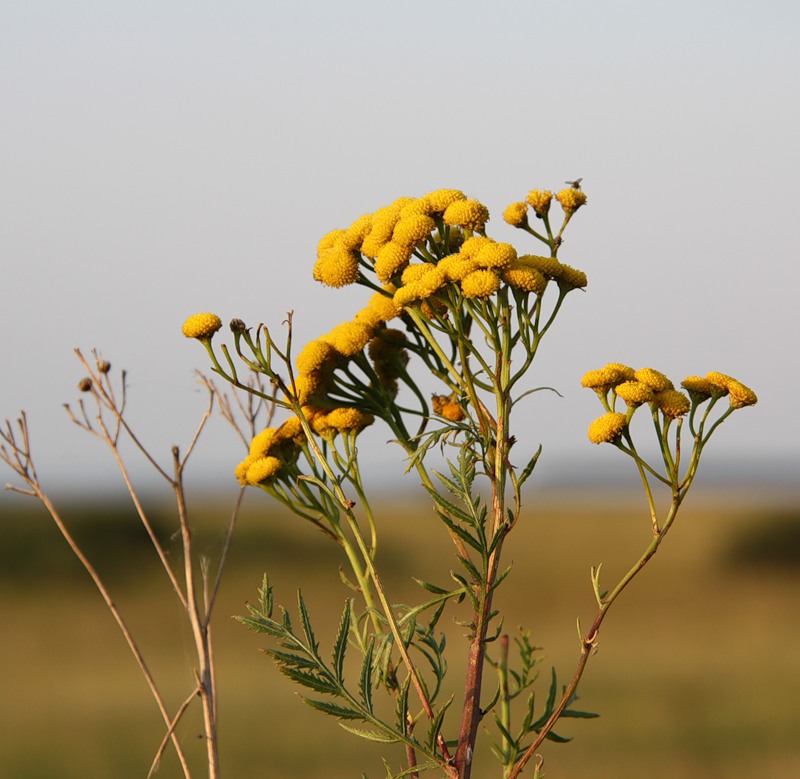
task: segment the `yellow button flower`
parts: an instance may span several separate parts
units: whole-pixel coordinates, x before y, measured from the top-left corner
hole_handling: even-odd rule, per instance
[[[677,390],[673,389],[668,389],[655,393],[654,398],[656,404],[660,411],[666,416],[670,418],[675,419],[687,413],[691,409],[691,404],[689,400],[684,394]]]
[[[640,368],[634,374],[634,378],[650,387],[655,392],[674,389],[674,384],[663,373],[651,368]]]
[[[462,279],[461,284],[462,294],[467,298],[486,298],[498,291],[500,284],[500,279],[498,275],[491,270],[485,269],[479,269],[469,274]]]
[[[457,201],[448,206],[443,214],[443,219],[446,224],[456,226],[475,231],[480,231],[484,229],[486,223],[489,219],[489,212],[486,206],[475,200],[468,199]]]
[[[218,316],[212,313],[198,313],[187,318],[182,327],[182,332],[186,338],[209,339],[222,327],[222,321]]]
[[[626,381],[618,385],[614,388],[615,394],[619,397],[630,407],[636,408],[644,403],[653,401],[654,397],[653,390],[647,385],[641,382],[635,381]]]
[[[566,188],[557,193],[556,198],[559,202],[566,215],[571,215],[587,202],[586,194],[581,190],[573,188]]]
[[[543,218],[549,211],[553,195],[549,190],[531,190],[527,197],[527,203],[531,206],[538,217]]]
[[[605,414],[597,419],[589,425],[588,434],[589,439],[593,444],[598,444],[606,442],[612,443],[620,437],[626,426],[626,415],[618,412],[611,412]]]
[[[528,206],[526,202],[517,202],[509,205],[503,213],[503,218],[505,222],[514,227],[520,227],[527,224],[527,214]]]

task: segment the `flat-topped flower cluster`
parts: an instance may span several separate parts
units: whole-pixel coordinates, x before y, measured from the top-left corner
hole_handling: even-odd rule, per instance
[[[690,375],[680,383],[689,396],[676,389],[673,383],[666,375],[652,368],[641,368],[637,370],[620,363],[610,363],[601,368],[587,372],[582,379],[581,386],[595,390],[607,412],[589,426],[588,437],[592,443],[616,442],[627,427],[635,410],[646,403],[654,413],[660,413],[665,424],[672,420],[679,419],[709,399],[715,400],[728,396],[731,410],[755,404],[758,398],[751,389],[732,377],[718,372],[709,372],[705,378]],[[623,401],[627,408],[626,414],[616,411],[616,398]]]

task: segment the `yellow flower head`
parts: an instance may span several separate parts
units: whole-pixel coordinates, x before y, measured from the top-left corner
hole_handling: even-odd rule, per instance
[[[402,309],[424,298],[422,285],[417,282],[413,282],[399,288],[395,293],[393,299],[393,303],[398,309]]]
[[[562,265],[556,258],[533,255],[523,255],[518,258],[519,262],[535,269],[547,278],[557,279],[561,273]]]
[[[450,255],[441,260],[437,266],[445,275],[448,282],[459,282],[466,276],[479,268],[478,264],[474,259],[466,258],[460,253],[456,254]]]
[[[268,456],[254,459],[246,469],[245,480],[248,485],[255,486],[271,479],[279,470],[281,466],[281,462],[276,457]]]
[[[515,248],[510,244],[491,241],[482,246],[474,257],[479,267],[488,268],[504,269],[510,267],[511,263],[518,258]]]
[[[341,355],[350,357],[363,350],[373,334],[373,329],[361,322],[350,321],[339,324],[321,339],[327,342]]]
[[[372,214],[364,214],[356,220],[345,230],[341,236],[341,243],[346,249],[351,251],[360,250],[362,243],[371,230],[372,224]]]
[[[691,404],[689,400],[684,394],[677,390],[673,389],[666,389],[655,393],[654,397],[655,403],[661,412],[668,418],[675,419],[687,413],[691,409]]]
[[[472,236],[464,240],[460,248],[459,255],[464,259],[475,259],[482,248],[493,243],[492,239],[479,235],[477,236]]]
[[[607,365],[600,369],[592,370],[585,373],[581,380],[581,386],[587,388],[603,393],[629,379],[623,373],[610,365]]]
[[[435,266],[429,263],[414,263],[407,266],[401,276],[401,281],[404,285],[413,283],[421,278]]]
[[[607,442],[612,443],[620,437],[626,426],[626,415],[618,412],[608,412],[591,423],[588,430],[588,436],[590,441],[595,444]]]
[[[429,216],[420,214],[406,217],[399,220],[395,226],[392,237],[392,242],[405,246],[413,246],[419,242],[424,240],[435,230],[436,226],[434,220]]]
[[[420,289],[422,299],[427,298],[439,291],[446,283],[447,279],[444,272],[437,266],[428,264],[426,273],[422,274],[416,282]]]
[[[354,408],[348,407],[342,407],[331,410],[326,416],[325,421],[326,425],[336,431],[359,431],[373,423],[375,418],[372,415],[366,414]]]
[[[306,344],[299,353],[296,361],[298,372],[302,374],[309,374],[314,372],[331,368],[340,356],[330,343],[320,339],[315,339]]]
[[[557,193],[556,197],[566,215],[571,215],[587,202],[586,194],[581,190],[573,188],[566,188]]]
[[[250,444],[249,453],[252,457],[264,457],[270,449],[274,442],[276,430],[274,427],[268,427],[253,437]]]
[[[702,377],[696,376],[688,376],[681,383],[682,387],[687,390],[691,399],[696,403],[702,402],[716,395],[720,394],[712,383]]]
[[[537,270],[517,261],[512,263],[508,269],[502,271],[502,279],[513,288],[526,292],[541,295],[545,290],[547,283],[546,278]]]
[[[402,208],[413,200],[409,198],[403,198],[390,205],[382,208],[372,214],[371,228],[363,240],[361,247],[361,253],[366,256],[375,259],[381,248],[390,241],[396,224],[399,220]]]
[[[217,315],[210,313],[198,313],[187,318],[182,327],[182,331],[185,337],[189,338],[206,339],[210,339],[222,326],[222,321]]]
[[[399,214],[400,221],[408,217],[423,215],[428,217],[434,210],[425,196],[413,200],[402,208]]]
[[[350,251],[341,243],[337,243],[336,245],[324,251],[315,264],[313,270],[313,278],[329,287],[340,288],[354,283],[358,280],[359,274],[358,255],[354,252]]]
[[[323,391],[326,383],[326,377],[319,370],[308,374],[300,374],[295,376],[294,381],[294,386],[290,389],[290,393],[297,401],[301,406],[307,404],[310,399]]]
[[[532,207],[538,218],[543,218],[549,211],[553,195],[549,190],[531,190],[527,197],[527,203]]]
[[[655,392],[661,392],[665,390],[675,389],[673,383],[662,373],[651,368],[642,368],[634,372],[634,378],[638,381],[643,383],[650,387]]]
[[[635,375],[635,370],[627,365],[619,363],[609,363],[604,366],[607,369],[615,370],[622,376],[624,381],[629,381],[633,379]]]
[[[255,458],[254,456],[250,455],[237,465],[234,471],[234,474],[238,482],[244,487],[247,483],[246,477],[248,468]]]
[[[317,257],[319,257],[327,251],[332,248],[340,242],[345,233],[344,229],[336,229],[330,231],[323,236],[318,243],[317,250]]]
[[[277,443],[302,441],[304,433],[300,419],[296,416],[292,416],[284,421],[275,432],[275,442]]]
[[[474,231],[480,231],[484,229],[486,223],[489,219],[489,212],[487,207],[476,200],[467,199],[453,202],[446,209],[443,214],[443,219],[446,225],[459,226],[466,229]]]
[[[526,202],[517,202],[509,205],[505,210],[503,214],[504,221],[510,225],[516,227],[521,227],[528,224],[527,215],[528,206]]]
[[[394,242],[387,242],[380,250],[377,254],[375,262],[375,272],[379,280],[383,283],[387,282],[398,274],[402,272],[408,263],[412,253],[412,247],[398,244]]]
[[[462,294],[467,298],[486,298],[498,291],[500,284],[500,278],[494,271],[487,269],[479,269],[469,274],[462,279],[461,284]]]
[[[570,290],[578,288],[585,288],[589,282],[584,272],[562,263],[559,263],[558,275],[554,277],[556,281],[562,289],[566,289]]]
[[[654,397],[653,390],[647,385],[641,382],[635,381],[626,381],[618,385],[614,388],[615,394],[619,397],[630,407],[634,408],[646,403],[653,401]]]
[[[428,204],[432,213],[442,213],[455,202],[464,201],[467,199],[462,191],[454,189],[440,189],[423,196]]]
[[[758,399],[755,393],[748,387],[735,379],[728,385],[730,404],[732,408],[740,408],[756,404]]]
[[[400,312],[394,304],[391,296],[388,296],[380,292],[374,293],[366,307],[360,310],[355,316],[355,320],[373,328],[390,320],[398,316]]]
[[[717,372],[711,372],[706,375],[707,381],[711,383],[716,390],[716,395],[723,395],[728,394],[730,399],[730,404],[732,408],[739,408],[755,404],[757,401],[757,396],[752,390],[731,376]]]

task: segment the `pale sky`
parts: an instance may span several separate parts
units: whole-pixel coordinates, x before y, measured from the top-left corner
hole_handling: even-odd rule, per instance
[[[83,490],[114,485],[113,469],[100,446],[69,424],[60,404],[76,400],[81,371],[71,350],[95,348],[130,376],[130,421],[165,463],[172,443],[187,443],[204,404],[191,372],[208,367],[204,351],[179,333],[184,317],[202,310],[278,328],[288,309],[294,309],[298,344],[327,331],[364,304],[366,291],[324,289],[310,278],[318,238],[401,196],[418,196],[438,187],[458,188],[490,206],[489,236],[513,242],[522,253],[539,251],[534,241],[502,224],[502,210],[534,188],[560,188],[565,180],[582,176],[589,203],[573,220],[559,258],[589,274],[588,291],[570,295],[531,382],[556,387],[564,397],[537,395],[518,434],[561,467],[571,458],[575,480],[610,461],[627,471],[631,465],[610,447],[591,447],[585,428],[602,411],[592,393],[579,387],[581,374],[612,360],[660,369],[674,379],[715,370],[734,375],[757,391],[761,402],[729,419],[706,455],[707,462],[773,464],[797,475],[800,465],[796,399],[800,370],[789,341],[798,330],[797,186],[800,179],[800,7],[796,2],[539,0],[451,1],[148,2],[0,0],[0,246],[5,337],[0,342],[0,419],[28,411],[39,470],[46,483]],[[197,466],[206,478],[230,484],[241,451],[219,423],[208,437]],[[390,473],[385,431],[376,425],[363,439],[378,477]]]

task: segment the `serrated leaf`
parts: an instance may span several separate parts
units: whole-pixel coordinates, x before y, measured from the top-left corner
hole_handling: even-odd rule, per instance
[[[306,605],[300,590],[298,590],[298,608],[304,633],[311,651],[316,655],[318,649],[318,645],[315,639]]]
[[[340,688],[328,679],[305,672],[295,668],[278,664],[278,669],[283,675],[304,687],[325,694],[329,694],[336,695],[340,693]]]
[[[448,465],[453,476],[455,476],[456,480],[452,480],[440,472],[434,470],[433,473],[452,495],[459,497],[464,497],[464,491],[460,484],[458,484],[459,473],[457,469],[455,469],[452,463],[448,461]],[[434,489],[434,500],[437,496],[442,497]]]
[[[254,618],[241,616],[237,616],[236,620],[253,631],[279,638],[285,635],[283,628],[279,625],[271,620],[265,620],[261,618]]]
[[[339,722],[339,726],[345,730],[361,738],[372,741],[382,743],[398,743],[401,739],[397,736],[383,733],[354,727],[347,725],[342,722]]]
[[[371,640],[363,659],[359,680],[359,687],[362,703],[371,714],[373,710],[372,693],[373,665],[373,654],[374,642]]]
[[[278,663],[299,668],[312,669],[316,669],[320,667],[317,662],[303,655],[299,655],[291,652],[286,652],[279,650],[267,649],[266,652]]]
[[[339,719],[352,720],[359,720],[364,721],[364,716],[356,710],[326,701],[322,701],[308,698],[302,698],[308,705],[317,710]]]
[[[273,593],[267,574],[265,573],[262,578],[262,585],[259,591],[259,601],[261,613],[266,617],[271,617],[273,609]]]
[[[337,679],[341,684],[344,681],[343,674],[344,661],[346,652],[351,620],[351,601],[348,599],[345,604],[334,645],[333,654],[333,661],[334,671]]]

